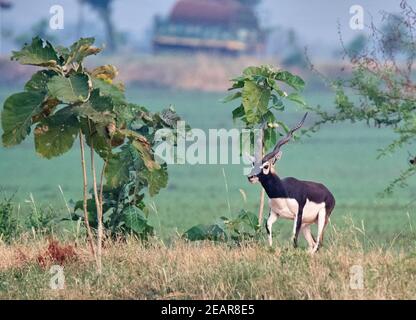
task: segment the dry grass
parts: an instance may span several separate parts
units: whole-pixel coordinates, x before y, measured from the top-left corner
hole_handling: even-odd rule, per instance
[[[258,65],[264,63],[277,63],[268,59],[260,59],[250,56],[234,57],[220,56],[201,54],[193,55],[172,55],[140,56],[135,58],[119,56],[110,58],[109,61],[118,67],[119,73],[119,79],[127,84],[136,84],[148,86],[165,87],[176,89],[196,90],[212,92],[224,92],[230,87],[230,79],[239,75],[244,68],[250,65]]]
[[[7,299],[96,299],[278,299],[416,299],[416,255],[410,252],[386,250],[374,247],[364,251],[358,239],[345,237],[343,239],[331,240],[316,256],[311,256],[302,249],[293,249],[285,245],[272,250],[263,244],[249,243],[239,246],[210,243],[189,243],[179,240],[167,245],[156,240],[145,245],[132,238],[122,242],[112,241],[106,243],[104,251],[104,269],[102,277],[96,275],[93,262],[86,245],[78,245],[75,250],[78,259],[65,262],[64,267],[66,285],[64,290],[53,290],[49,288],[50,275],[48,269],[38,263],[37,258],[48,246],[48,241],[44,239],[33,241],[25,239],[11,245],[0,244],[0,299]],[[350,268],[354,265],[361,265],[364,269],[364,290],[354,290],[350,288]]]

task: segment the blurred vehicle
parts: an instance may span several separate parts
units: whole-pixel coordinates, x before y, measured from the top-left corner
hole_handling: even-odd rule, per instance
[[[259,22],[254,10],[254,6],[246,3],[245,1],[231,0],[179,0],[174,5],[168,17],[164,18],[155,16],[154,27],[153,48],[155,52],[174,50],[197,51],[204,51],[228,54],[237,54],[246,53],[250,54],[263,52],[265,47],[265,31],[261,29]]]

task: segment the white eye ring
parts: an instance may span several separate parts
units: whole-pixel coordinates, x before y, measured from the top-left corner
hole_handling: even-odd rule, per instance
[[[270,163],[266,162],[264,163],[259,167],[263,169],[263,168],[266,169],[268,169],[266,168],[270,165],[268,164]]]

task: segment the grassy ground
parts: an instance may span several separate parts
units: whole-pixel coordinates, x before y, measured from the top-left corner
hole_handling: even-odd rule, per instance
[[[75,255],[62,265],[66,283],[62,290],[54,290],[50,288],[51,277],[50,268],[55,262],[47,257],[48,242],[43,238],[24,237],[12,245],[0,245],[0,299],[187,299],[416,299],[416,250],[407,248],[399,251],[381,248],[375,244],[366,250],[362,245],[362,232],[352,227],[341,232],[334,229],[325,246],[314,257],[299,249],[293,249],[284,244],[280,244],[272,249],[261,243],[248,243],[238,246],[209,243],[188,243],[178,240],[166,244],[156,239],[145,245],[132,239],[122,242],[106,242],[103,261],[104,267],[102,276],[97,276],[94,263],[85,245],[79,243],[75,249]],[[359,272],[359,267],[363,270],[361,283]]]
[[[256,210],[260,189],[259,185],[250,185],[242,174],[243,165],[171,165],[169,187],[149,201],[153,208],[150,219],[160,240],[155,239],[145,245],[131,238],[126,242],[107,242],[104,251],[104,274],[99,278],[95,273],[94,263],[80,237],[76,236],[74,225],[63,225],[67,241],[73,244],[76,239],[75,259],[63,263],[67,287],[61,291],[51,290],[49,268],[53,261],[39,264],[39,257],[46,255],[47,239],[36,234],[26,235],[9,245],[0,242],[0,299],[29,298],[76,298],[80,299],[101,298],[236,299],[242,298],[271,299],[369,299],[416,298],[415,272],[416,214],[411,201],[416,197],[412,188],[405,189],[388,198],[379,198],[377,193],[406,166],[406,152],[377,160],[377,149],[385,145],[393,136],[388,131],[369,128],[361,124],[343,124],[326,127],[311,137],[287,146],[277,168],[278,174],[323,182],[334,192],[337,202],[328,232],[326,246],[314,257],[307,255],[303,239],[299,250],[290,248],[291,221],[280,221],[274,225],[275,248],[271,250],[262,242],[233,246],[209,243],[185,243],[176,236],[195,224],[208,223],[223,215],[233,215],[242,208]],[[61,158],[50,160],[39,159],[35,154],[32,139],[28,139],[23,145],[10,149],[0,148],[0,189],[9,194],[16,192],[19,216],[33,211],[34,203],[25,201],[32,193],[37,207],[52,206],[55,214],[62,217],[68,214],[65,201],[80,199],[82,190],[78,147]],[[233,107],[219,103],[220,94],[193,92],[129,88],[127,93],[132,100],[158,111],[172,103],[192,127],[206,130],[210,128],[231,128],[230,114]],[[350,269],[354,264],[364,267],[364,290],[350,289]],[[330,107],[330,95],[320,92],[307,92],[305,96],[310,103],[318,103]],[[293,124],[300,118],[301,110],[290,109],[284,117]],[[12,89],[0,89],[0,102],[10,93]],[[247,202],[243,201],[240,188],[247,194]],[[62,187],[64,195],[60,193],[58,186]]]

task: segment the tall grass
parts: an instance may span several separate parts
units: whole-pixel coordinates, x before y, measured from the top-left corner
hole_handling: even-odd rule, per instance
[[[15,205],[13,202],[14,195],[10,196],[6,196],[5,194],[1,194],[0,205],[0,239],[4,241],[9,241],[13,237],[17,235],[19,231],[19,227],[18,220],[14,213],[15,211]]]
[[[0,299],[26,298],[35,299],[91,299],[95,298],[104,299],[114,298],[125,299],[412,299],[416,298],[416,253],[412,244],[402,250],[380,247],[375,244],[365,246],[361,227],[352,225],[342,231],[333,226],[325,245],[316,255],[312,256],[302,249],[293,249],[288,243],[278,244],[272,249],[262,242],[247,242],[237,246],[220,243],[205,242],[189,243],[175,238],[168,244],[156,239],[146,243],[130,238],[120,241],[109,240],[104,244],[102,276],[98,277],[95,272],[94,262],[84,242],[75,247],[76,258],[63,264],[66,283],[64,290],[53,290],[49,288],[49,265],[40,265],[38,257],[43,254],[49,242],[45,237],[35,241],[22,237],[11,245],[0,244]],[[352,267],[357,265],[363,268],[363,289],[355,289],[350,286]]]
[[[9,195],[0,191],[0,241],[7,242],[7,243],[11,242],[25,232],[30,232],[34,237],[38,236],[42,237],[52,235],[56,228],[61,234],[63,230],[58,223],[63,220],[58,214],[56,209],[50,205],[46,206],[37,204],[32,194],[30,194],[28,199],[23,204],[15,201],[15,194]],[[71,233],[71,237],[75,235],[75,228]]]

